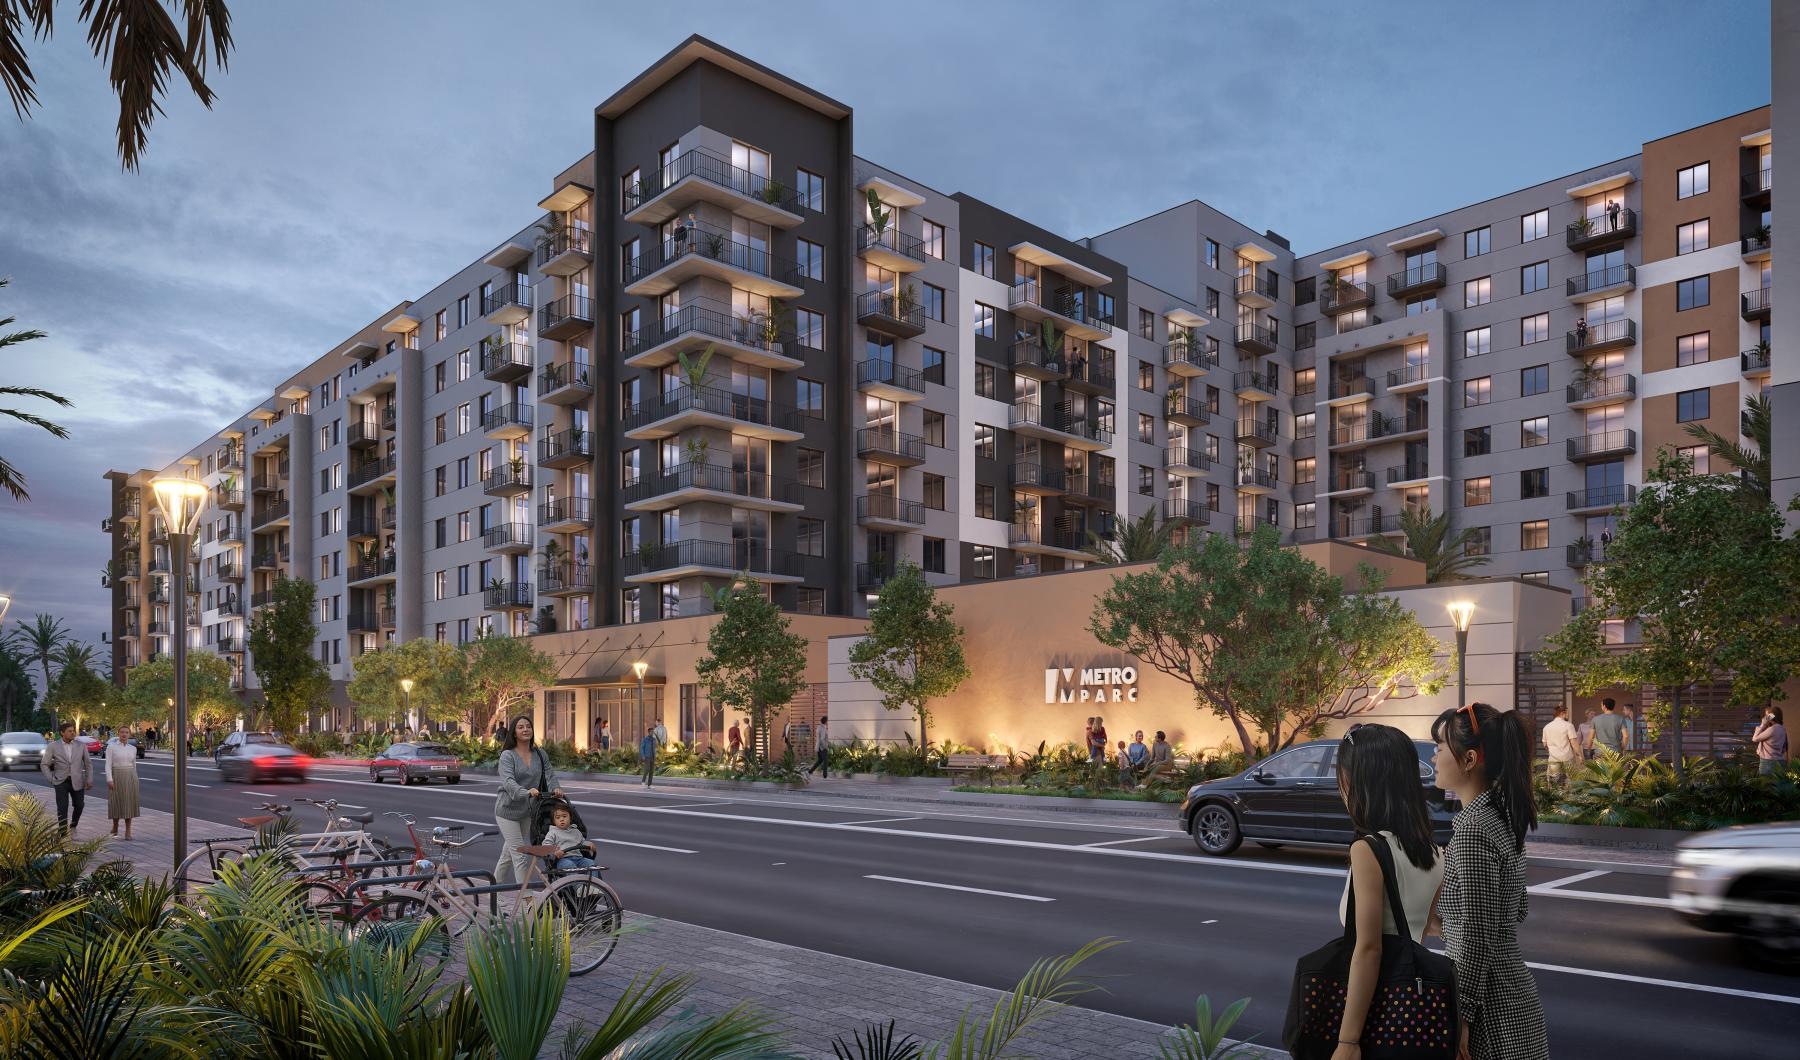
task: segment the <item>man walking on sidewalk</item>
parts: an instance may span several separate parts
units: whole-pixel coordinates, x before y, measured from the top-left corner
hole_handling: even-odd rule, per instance
[[[807,771],[809,777],[815,770],[821,771],[824,777],[829,778],[829,770],[828,717],[822,714],[815,730],[815,742],[816,754],[815,761]]]
[[[76,725],[71,721],[64,721],[60,727],[60,738],[50,743],[40,763],[40,769],[53,787],[60,831],[65,836],[71,835],[78,826],[84,807],[86,791],[93,786],[90,758],[86,744],[75,742]],[[72,817],[70,811],[71,801],[73,805]]]
[[[658,743],[656,735],[656,725],[647,726],[646,733],[640,741],[639,750],[643,771],[643,782],[646,787],[653,786],[653,781]]]
[[[1620,755],[1625,749],[1626,722],[1624,718],[1618,714],[1615,700],[1609,697],[1602,700],[1603,713],[1592,721],[1590,749],[1596,749],[1614,755]]]
[[[1541,737],[1548,756],[1547,778],[1551,783],[1559,786],[1566,783],[1569,771],[1579,765],[1582,760],[1581,746],[1575,728],[1568,720],[1568,707],[1556,706],[1553,720],[1544,726]]]

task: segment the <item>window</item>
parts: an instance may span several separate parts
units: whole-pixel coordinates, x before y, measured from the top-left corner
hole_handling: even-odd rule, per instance
[[[925,317],[930,320],[942,322],[946,320],[946,305],[945,290],[941,287],[928,283],[921,284],[923,295],[923,308]]]
[[[620,621],[626,623],[635,623],[641,621],[641,587],[632,587],[621,591]]]
[[[634,447],[621,451],[620,456],[620,478],[622,487],[629,487],[638,483],[641,473],[641,450]]]
[[[447,372],[448,362],[439,362],[434,368],[434,393],[441,393],[445,388],[447,384]]]
[[[971,550],[972,572],[974,578],[991,579],[995,578],[996,558],[996,550],[990,546],[973,546]]]
[[[1295,397],[1313,395],[1316,391],[1316,369],[1312,367],[1295,369],[1293,380],[1294,393]]]
[[[1415,316],[1434,311],[1440,307],[1436,294],[1431,294],[1408,299],[1405,305],[1405,316]]]
[[[1710,332],[1701,332],[1678,337],[1677,342],[1677,365],[1681,366],[1708,361],[1710,357]]]
[[[1549,367],[1547,364],[1529,367],[1520,370],[1520,387],[1522,396],[1530,396],[1547,392],[1549,388]]]
[[[997,394],[997,372],[994,365],[983,362],[977,362],[975,369],[975,391],[978,397],[995,398]]]
[[[975,488],[975,496],[976,518],[996,519],[996,490],[993,485],[977,484]]]
[[[800,555],[814,557],[823,557],[825,553],[825,528],[823,519],[801,517],[797,520],[796,541],[796,550]]]
[[[1467,280],[1464,285],[1465,289],[1464,303],[1466,308],[1487,304],[1491,299],[1491,277],[1483,277]]]
[[[943,476],[927,472],[923,476],[923,503],[926,508],[933,510],[942,511],[946,510],[946,481]]]
[[[434,521],[434,547],[443,548],[448,544],[447,527],[447,518],[439,518]]]
[[[974,302],[974,332],[977,336],[991,339],[995,337],[995,326],[996,312],[993,307],[979,302]]]
[[[1677,171],[1677,199],[1684,199],[1707,193],[1710,189],[1710,162],[1703,162]]]
[[[440,570],[433,573],[433,599],[439,601],[446,599],[447,595],[447,572]]]
[[[943,385],[945,381],[945,369],[946,353],[941,349],[925,346],[922,350],[922,378],[927,382]]]
[[[925,444],[940,448],[946,448],[946,417],[944,413],[939,411],[926,409],[923,414],[923,435]]]
[[[465,511],[457,514],[457,541],[460,543],[469,541],[471,536],[471,512]]]
[[[1543,341],[1549,337],[1549,313],[1542,313],[1520,319],[1520,344],[1523,345]]]
[[[825,248],[820,244],[804,239],[798,239],[796,243],[798,266],[802,275],[813,280],[824,280],[824,256]]]
[[[1137,437],[1140,442],[1155,443],[1155,420],[1152,415],[1140,412],[1137,416]]]
[[[1688,461],[1695,474],[1710,474],[1710,452],[1707,446],[1702,446],[1677,447],[1676,452],[1677,456]]]
[[[813,349],[825,349],[825,318],[823,314],[807,309],[796,309],[794,321],[794,338],[798,345]]]
[[[1491,377],[1484,376],[1464,381],[1464,401],[1465,407],[1477,406],[1486,404],[1490,401],[1491,385]]]
[[[457,422],[457,432],[459,436],[467,433],[472,429],[471,410],[470,403],[465,402],[458,405],[456,410]]]
[[[1489,555],[1491,551],[1491,531],[1489,527],[1469,528],[1469,534],[1465,540],[1464,555],[1471,556],[1480,556]]]
[[[1679,225],[1677,231],[1677,255],[1686,254],[1710,248],[1710,219],[1701,219],[1687,224]]]
[[[1206,313],[1211,316],[1216,317],[1220,315],[1220,291],[1209,287],[1206,290],[1204,304]]]
[[[434,471],[434,496],[441,497],[447,493],[447,466],[438,466]]]
[[[826,211],[825,182],[822,176],[803,169],[796,169],[796,196],[799,203],[809,209],[822,213]]]
[[[1464,507],[1490,504],[1492,497],[1491,478],[1487,476],[1465,479],[1464,488]]]
[[[434,315],[434,341],[441,341],[448,335],[448,310],[438,310]]]
[[[1520,275],[1521,293],[1527,294],[1546,289],[1549,285],[1547,260],[1525,266],[1520,268]]]
[[[1471,329],[1464,332],[1464,357],[1472,357],[1487,354],[1491,349],[1491,327],[1484,326],[1479,328]]]
[[[1147,465],[1137,465],[1137,491],[1139,495],[1148,496],[1154,496],[1155,478],[1155,470]]]
[[[1489,253],[1491,248],[1491,229],[1485,226],[1480,228],[1465,232],[1465,258],[1472,258]]]
[[[1708,419],[1710,415],[1710,388],[1701,388],[1677,393],[1677,423],[1685,423]]]
[[[636,208],[639,204],[641,173],[639,169],[633,168],[620,177],[621,191],[621,206],[622,212],[628,212]]]
[[[1548,548],[1549,526],[1548,520],[1535,520],[1520,523],[1520,550],[1536,550]]]
[[[1487,426],[1465,428],[1464,435],[1464,457],[1470,457],[1488,454],[1491,450],[1491,429]]]
[[[1519,575],[1520,580],[1540,584],[1549,584],[1549,571],[1535,571],[1533,572],[1524,572]]]
[[[942,574],[946,572],[946,557],[947,553],[945,539],[926,537],[923,542],[923,568],[924,572]]]
[[[1155,392],[1155,382],[1154,367],[1150,362],[1139,360],[1137,370],[1137,380],[1136,385],[1139,390],[1149,392]]]
[[[434,444],[445,444],[448,439],[448,419],[447,414],[438,414],[434,419]]]
[[[801,378],[796,378],[796,408],[802,413],[823,419],[825,412],[824,384],[818,381]]]
[[[1316,525],[1316,502],[1307,502],[1294,505],[1295,529],[1313,529]]]
[[[1526,469],[1520,472],[1520,495],[1522,499],[1542,498],[1549,495],[1547,468]]]
[[[1296,306],[1310,304],[1316,300],[1316,277],[1309,276],[1295,280],[1294,289]]]
[[[824,451],[801,447],[797,453],[797,480],[803,486],[814,488],[825,488],[825,456]]]
[[[1710,277],[1704,275],[1677,282],[1677,311],[1683,311],[1710,305]]]
[[[470,318],[469,315],[470,299],[468,295],[460,296],[457,303],[457,327],[467,326]]]
[[[470,457],[461,457],[456,464],[456,488],[461,489],[471,485],[470,472]]]
[[[1312,412],[1296,414],[1294,418],[1294,435],[1296,440],[1303,440],[1315,437],[1316,431],[1316,413]]]
[[[1521,421],[1521,435],[1520,444],[1523,449],[1548,444],[1549,438],[1548,417],[1535,417]]]
[[[1204,240],[1205,256],[1205,262],[1208,267],[1216,269],[1219,267],[1220,245],[1208,237]]]
[[[1316,339],[1317,323],[1309,321],[1295,326],[1294,331],[1295,350],[1311,349],[1316,345]]]
[[[466,349],[459,352],[456,357],[456,377],[458,382],[467,381],[472,375],[472,356],[471,351]]]
[[[1150,310],[1141,308],[1138,312],[1138,325],[1137,330],[1140,337],[1153,340],[1155,336],[1154,314]]]
[[[991,460],[996,458],[996,429],[988,425],[977,423],[974,427],[973,437],[976,456]]]
[[[1314,483],[1316,479],[1316,457],[1306,457],[1294,459],[1294,481],[1296,485]]]
[[[922,223],[922,249],[924,253],[932,257],[942,260],[945,255],[945,229],[943,225],[925,219]]]
[[[1527,242],[1547,236],[1549,231],[1548,209],[1521,216],[1521,242]]]
[[[978,275],[989,278],[994,278],[994,248],[982,242],[977,241],[973,243],[971,267]]]

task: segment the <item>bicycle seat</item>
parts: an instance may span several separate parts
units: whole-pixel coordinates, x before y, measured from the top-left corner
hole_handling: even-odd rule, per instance
[[[546,844],[538,845],[520,845],[514,849],[519,853],[534,857],[549,857],[561,855],[561,849],[554,845]]]
[[[365,811],[357,814],[345,815],[344,819],[362,824],[369,824],[373,822],[374,811]]]

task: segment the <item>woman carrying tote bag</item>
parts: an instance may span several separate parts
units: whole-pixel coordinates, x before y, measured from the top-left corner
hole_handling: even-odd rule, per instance
[[[1345,934],[1298,961],[1283,1038],[1294,1060],[1403,1060],[1453,1057],[1457,1042],[1454,965],[1421,945],[1442,877],[1442,861],[1433,841],[1416,752],[1410,737],[1385,725],[1357,725],[1348,732],[1337,749],[1339,787],[1359,839],[1351,847],[1351,866],[1339,911]]]

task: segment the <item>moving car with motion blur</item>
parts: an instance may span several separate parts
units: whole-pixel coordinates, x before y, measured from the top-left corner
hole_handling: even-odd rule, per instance
[[[1688,837],[1677,844],[1669,894],[1675,910],[1683,918],[1702,929],[1734,934],[1750,959],[1788,973],[1800,973],[1800,821],[1728,827]]]
[[[16,768],[38,769],[47,748],[47,743],[42,734],[31,732],[8,732],[0,735],[0,770],[10,771]]]
[[[274,742],[264,743],[236,742],[221,746],[214,756],[221,780],[259,783],[266,780],[289,779],[304,781],[308,777],[310,758],[288,745]]]
[[[370,780],[378,784],[385,777],[393,777],[403,784],[426,783],[439,778],[450,784],[459,784],[461,779],[461,761],[449,748],[439,744],[402,742],[391,745],[370,761]]]
[[[1260,760],[1240,774],[1191,786],[1180,808],[1182,823],[1202,853],[1213,856],[1230,855],[1246,838],[1270,849],[1286,845],[1348,847],[1356,837],[1338,786],[1335,757],[1340,741],[1328,739],[1299,744]],[[1443,846],[1449,843],[1456,806],[1453,799],[1437,786],[1433,761],[1435,746],[1429,741],[1413,741],[1419,760],[1420,777],[1431,813],[1434,841]]]

